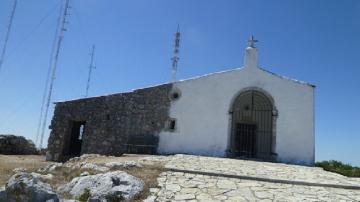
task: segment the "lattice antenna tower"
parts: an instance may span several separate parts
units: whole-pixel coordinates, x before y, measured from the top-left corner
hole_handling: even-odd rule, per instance
[[[180,28],[178,24],[177,30],[175,34],[175,39],[174,48],[173,57],[171,58],[172,62],[172,81],[175,82],[176,80],[177,69],[179,58],[180,39]]]
[[[95,49],[95,45],[93,45],[92,48],[92,50],[90,54],[91,57],[89,67],[88,67],[89,69],[87,82],[86,89],[85,97],[88,97],[89,90],[90,86],[92,71],[92,70],[96,68],[95,64],[94,63]]]
[[[47,95],[46,106],[42,123],[41,134],[40,144],[39,147],[42,148],[43,140],[47,123],[47,118],[52,97],[54,82],[56,78],[56,73],[58,62],[59,57],[62,43],[64,37],[64,33],[66,30],[65,26],[68,22],[67,21],[67,16],[69,15],[68,11],[70,7],[69,6],[69,0],[64,0],[64,7],[61,19],[58,38],[55,49],[56,50],[54,56],[53,62],[51,66],[51,77],[48,94]]]
[[[1,71],[4,60],[5,55],[9,38],[10,36],[12,26],[15,13],[17,5],[17,0],[14,0],[14,2],[11,13],[5,36],[4,44],[1,52],[0,59],[0,71]]]
[[[44,112],[45,103],[47,96],[49,85],[53,62],[54,60],[54,54],[57,44],[58,36],[61,22],[63,13],[63,6],[65,5],[61,5],[59,11],[59,15],[57,21],[56,28],[53,41],[52,44],[51,55],[50,53],[49,63],[46,79],[43,92],[39,118],[36,135],[35,144],[37,146],[39,146],[39,141]]]

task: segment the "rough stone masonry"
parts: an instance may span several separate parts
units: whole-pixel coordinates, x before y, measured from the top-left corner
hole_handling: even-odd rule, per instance
[[[141,89],[126,93],[121,93],[104,96],[87,98],[56,103],[54,115],[50,126],[51,132],[48,142],[48,147],[47,160],[56,161],[64,161],[73,156],[80,155],[86,153],[94,153],[108,155],[120,155],[125,152],[138,153],[156,153],[159,138],[157,134],[165,128],[170,118],[169,113],[171,99],[169,95],[172,88],[172,84],[164,84],[158,86]]]

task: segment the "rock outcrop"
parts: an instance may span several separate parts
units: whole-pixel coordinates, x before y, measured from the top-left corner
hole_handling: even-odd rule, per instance
[[[6,201],[6,194],[5,187],[0,187],[0,201]]]
[[[57,194],[53,191],[50,185],[41,181],[41,179],[31,174],[24,172],[18,172],[10,178],[5,187],[5,189],[0,187],[0,201],[13,202],[19,202],[17,201],[26,202],[44,202],[46,201],[59,202],[59,198]]]
[[[30,140],[25,139],[23,136],[7,135],[0,135],[0,154],[13,155],[27,155],[38,154],[38,152],[36,148],[34,143]]]
[[[107,201],[108,197],[112,198],[116,197],[125,199],[127,200],[132,198],[143,190],[144,185],[143,181],[133,176],[121,171],[115,171],[102,174],[82,176],[75,178],[69,183],[59,187],[58,191],[70,193],[74,198],[78,198],[87,193],[89,201]]]
[[[110,168],[111,169],[115,169],[128,168],[137,167],[141,167],[143,166],[139,163],[135,161],[121,161],[119,162],[111,162],[105,163],[105,166]]]

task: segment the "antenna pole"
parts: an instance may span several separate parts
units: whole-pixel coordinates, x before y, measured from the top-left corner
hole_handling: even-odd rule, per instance
[[[89,68],[88,78],[87,83],[85,97],[88,97],[88,93],[89,91],[91,78],[92,70],[96,68],[94,64],[95,47],[95,46],[94,44],[92,47],[92,50],[90,54],[91,58],[90,64],[88,68]]]
[[[49,90],[46,102],[46,106],[45,113],[42,125],[41,136],[40,143],[39,147],[42,148],[43,140],[45,132],[45,130],[47,122],[47,118],[49,110],[49,108],[52,96],[54,82],[56,78],[56,71],[58,63],[59,56],[61,48],[61,46],[64,36],[64,32],[66,31],[65,26],[66,22],[67,24],[66,17],[68,16],[69,4],[69,0],[64,0],[65,4],[61,20],[61,22],[58,39],[56,46],[56,51],[54,57],[54,61],[52,65],[51,72],[51,78],[50,83]]]
[[[12,26],[15,13],[17,5],[17,0],[14,0],[14,2],[12,10],[10,17],[9,23],[7,27],[7,31],[6,31],[4,44],[0,57],[0,70],[1,70],[3,62],[4,62],[4,59],[6,51],[9,38]]]
[[[179,59],[178,54],[179,56],[180,39],[180,31],[179,26],[178,24],[177,31],[175,34],[175,39],[174,48],[173,57],[171,58],[172,62],[172,81],[175,82],[176,80],[177,67]]]
[[[38,123],[36,135],[35,144],[37,147],[39,144],[39,138],[41,131],[42,122],[43,118],[45,103],[49,86],[50,79],[52,67],[54,59],[54,53],[56,48],[58,35],[62,18],[63,5],[62,5],[59,10],[59,15],[57,21],[56,28],[53,41],[52,44],[51,54],[50,54],[48,70],[46,75],[46,80],[43,92],[42,100],[41,104],[40,115]]]

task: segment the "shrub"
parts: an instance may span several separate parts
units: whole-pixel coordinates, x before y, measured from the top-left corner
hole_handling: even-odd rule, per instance
[[[106,195],[106,200],[109,202],[120,202],[125,200],[125,198],[121,195],[108,195],[107,197]]]
[[[85,189],[83,193],[79,196],[79,201],[83,202],[87,202],[87,201],[90,197],[91,196],[90,191],[89,189]]]
[[[0,134],[0,154],[11,155],[37,155],[38,153],[34,143],[30,140],[24,139],[26,138],[22,136],[8,135],[4,135]]]
[[[360,168],[358,167],[351,166],[350,164],[345,164],[339,161],[333,160],[329,160],[331,161],[326,161],[316,162],[315,166],[320,167],[322,167],[324,170],[337,173],[345,176],[352,177],[360,177]]]

